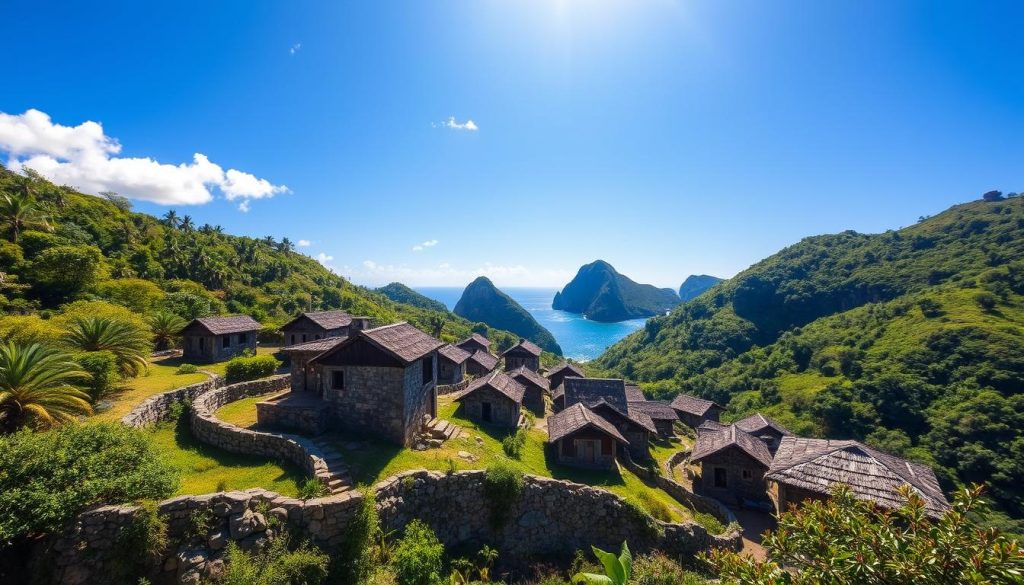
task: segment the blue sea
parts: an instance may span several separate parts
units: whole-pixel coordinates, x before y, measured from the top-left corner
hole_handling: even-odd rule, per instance
[[[565,357],[580,361],[587,361],[596,358],[607,348],[644,325],[646,319],[637,319],[614,323],[602,323],[588,320],[577,314],[553,310],[551,306],[554,296],[558,289],[538,288],[502,288],[502,290],[527,310],[540,324],[551,332],[562,349]],[[443,302],[451,311],[461,296],[464,289],[456,287],[421,287],[414,289],[427,297]]]

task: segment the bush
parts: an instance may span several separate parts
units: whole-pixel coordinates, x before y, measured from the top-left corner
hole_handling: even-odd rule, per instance
[[[974,297],[974,299],[977,304],[983,311],[990,312],[997,306],[998,300],[996,296],[990,292],[984,291],[977,293]]]
[[[328,487],[316,478],[310,478],[305,480],[300,487],[298,495],[300,499],[310,499],[327,496],[329,493]]]
[[[196,365],[187,363],[182,363],[177,369],[175,373],[179,375],[190,374],[198,373],[199,369]]]
[[[269,355],[258,355],[247,357],[237,357],[230,360],[226,365],[225,370],[227,381],[231,383],[258,379],[272,375],[276,370],[280,366],[281,362]]]
[[[703,578],[691,572],[685,570],[678,564],[660,552],[656,552],[649,555],[642,555],[633,560],[631,585],[700,585],[706,582]]]
[[[406,526],[404,536],[398,541],[393,552],[391,564],[399,585],[441,585],[442,560],[444,549],[431,529],[422,521],[415,519]]]
[[[0,544],[22,537],[39,535],[61,529],[66,523],[86,507],[96,504],[119,504],[141,499],[160,499],[170,496],[177,487],[176,471],[161,459],[153,449],[146,433],[115,423],[63,426],[50,432],[32,433],[25,431],[0,438]]]
[[[261,551],[246,552],[240,549],[233,540],[227,546],[225,570],[221,578],[216,582],[220,585],[317,585],[323,583],[328,575],[329,556],[319,549],[307,544],[303,544],[293,550],[289,549],[287,537],[271,539],[269,546]]]
[[[127,582],[127,577],[142,573],[153,563],[159,561],[168,544],[167,527],[166,520],[158,514],[156,503],[150,501],[142,505],[132,522],[119,534],[114,544],[116,554],[114,555],[112,571],[123,581]]]
[[[96,402],[113,390],[119,378],[118,371],[117,357],[111,351],[96,351],[79,354],[74,360],[91,376],[86,389],[92,401]]]
[[[506,461],[500,461],[487,468],[485,477],[484,488],[485,495],[489,501],[491,509],[491,524],[496,528],[503,526],[507,520],[510,511],[514,503],[523,489],[525,481],[522,472]]]
[[[522,450],[526,442],[527,436],[525,429],[520,428],[514,433],[506,436],[502,441],[502,446],[505,453],[510,457],[517,459],[521,459]]]

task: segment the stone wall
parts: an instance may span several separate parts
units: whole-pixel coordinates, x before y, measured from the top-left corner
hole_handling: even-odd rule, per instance
[[[169,418],[173,405],[185,401],[193,401],[201,394],[224,385],[224,379],[219,376],[208,374],[212,379],[159,394],[146,399],[121,419],[122,424],[133,427],[140,427],[156,423]]]
[[[527,475],[521,495],[507,507],[509,519],[497,530],[490,525],[491,504],[484,492],[485,471],[471,471],[448,474],[413,470],[387,479],[374,486],[380,520],[385,530],[400,530],[415,517],[430,525],[448,547],[473,549],[485,543],[498,549],[502,563],[522,564],[546,555],[570,555],[577,549],[588,550],[591,544],[616,551],[624,539],[636,553],[658,548],[673,556],[687,558],[712,546],[738,548],[739,535],[714,536],[695,523],[669,524],[649,518],[614,494],[584,485]],[[364,496],[355,491],[329,497],[306,500],[291,499],[263,490],[178,497],[158,504],[158,512],[168,520],[168,547],[162,558],[152,561],[148,576],[155,585],[167,583],[193,583],[216,574],[223,566],[223,551],[228,541],[237,541],[242,548],[258,547],[285,527],[296,538],[307,538],[331,554],[339,554]],[[132,522],[139,509],[132,506],[106,506],[82,513],[54,544],[53,583],[75,585],[111,582],[118,538]]]

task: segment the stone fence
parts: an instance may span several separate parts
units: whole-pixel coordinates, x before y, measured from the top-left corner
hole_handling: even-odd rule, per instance
[[[455,384],[443,385],[437,385],[437,395],[444,395],[454,393],[465,389],[473,381],[467,378],[462,381]]]
[[[225,382],[223,378],[209,373],[209,380],[169,391],[149,397],[133,409],[120,420],[122,424],[133,427],[139,427],[157,423],[170,417],[173,405],[186,401],[194,401],[199,395],[216,388],[222,387]]]
[[[625,539],[636,553],[658,549],[678,558],[689,558],[712,547],[739,548],[739,536],[714,536],[695,523],[673,524],[654,520],[616,495],[597,488],[542,477],[526,476],[522,491],[512,502],[492,503],[485,492],[485,471],[469,471],[445,474],[420,470],[395,475],[374,486],[380,522],[385,531],[400,531],[416,517],[431,526],[443,543],[452,549],[473,550],[486,543],[498,550],[504,566],[518,566],[548,555],[568,556],[578,549],[589,550],[590,544],[616,551]],[[156,509],[168,522],[168,547],[161,557],[150,562],[146,576],[156,585],[167,583],[196,583],[216,576],[223,568],[224,548],[232,540],[245,550],[259,546],[285,529],[296,538],[307,538],[332,555],[343,554],[346,539],[364,497],[358,490],[324,498],[300,500],[257,489],[244,491],[181,497],[161,502]],[[132,506],[105,506],[82,513],[54,544],[53,583],[69,585],[117,582],[118,546],[138,515],[139,508]],[[494,505],[502,506],[507,520],[497,528],[489,522]]]

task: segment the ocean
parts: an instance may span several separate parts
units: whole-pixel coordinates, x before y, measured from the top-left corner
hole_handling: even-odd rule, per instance
[[[551,332],[562,349],[565,357],[580,361],[587,361],[598,357],[605,349],[643,326],[647,319],[637,319],[614,323],[602,323],[588,320],[577,314],[553,310],[551,306],[557,288],[503,288],[502,290],[527,310],[540,324]],[[443,302],[451,311],[461,296],[464,288],[454,287],[422,287],[414,289],[427,297]]]

